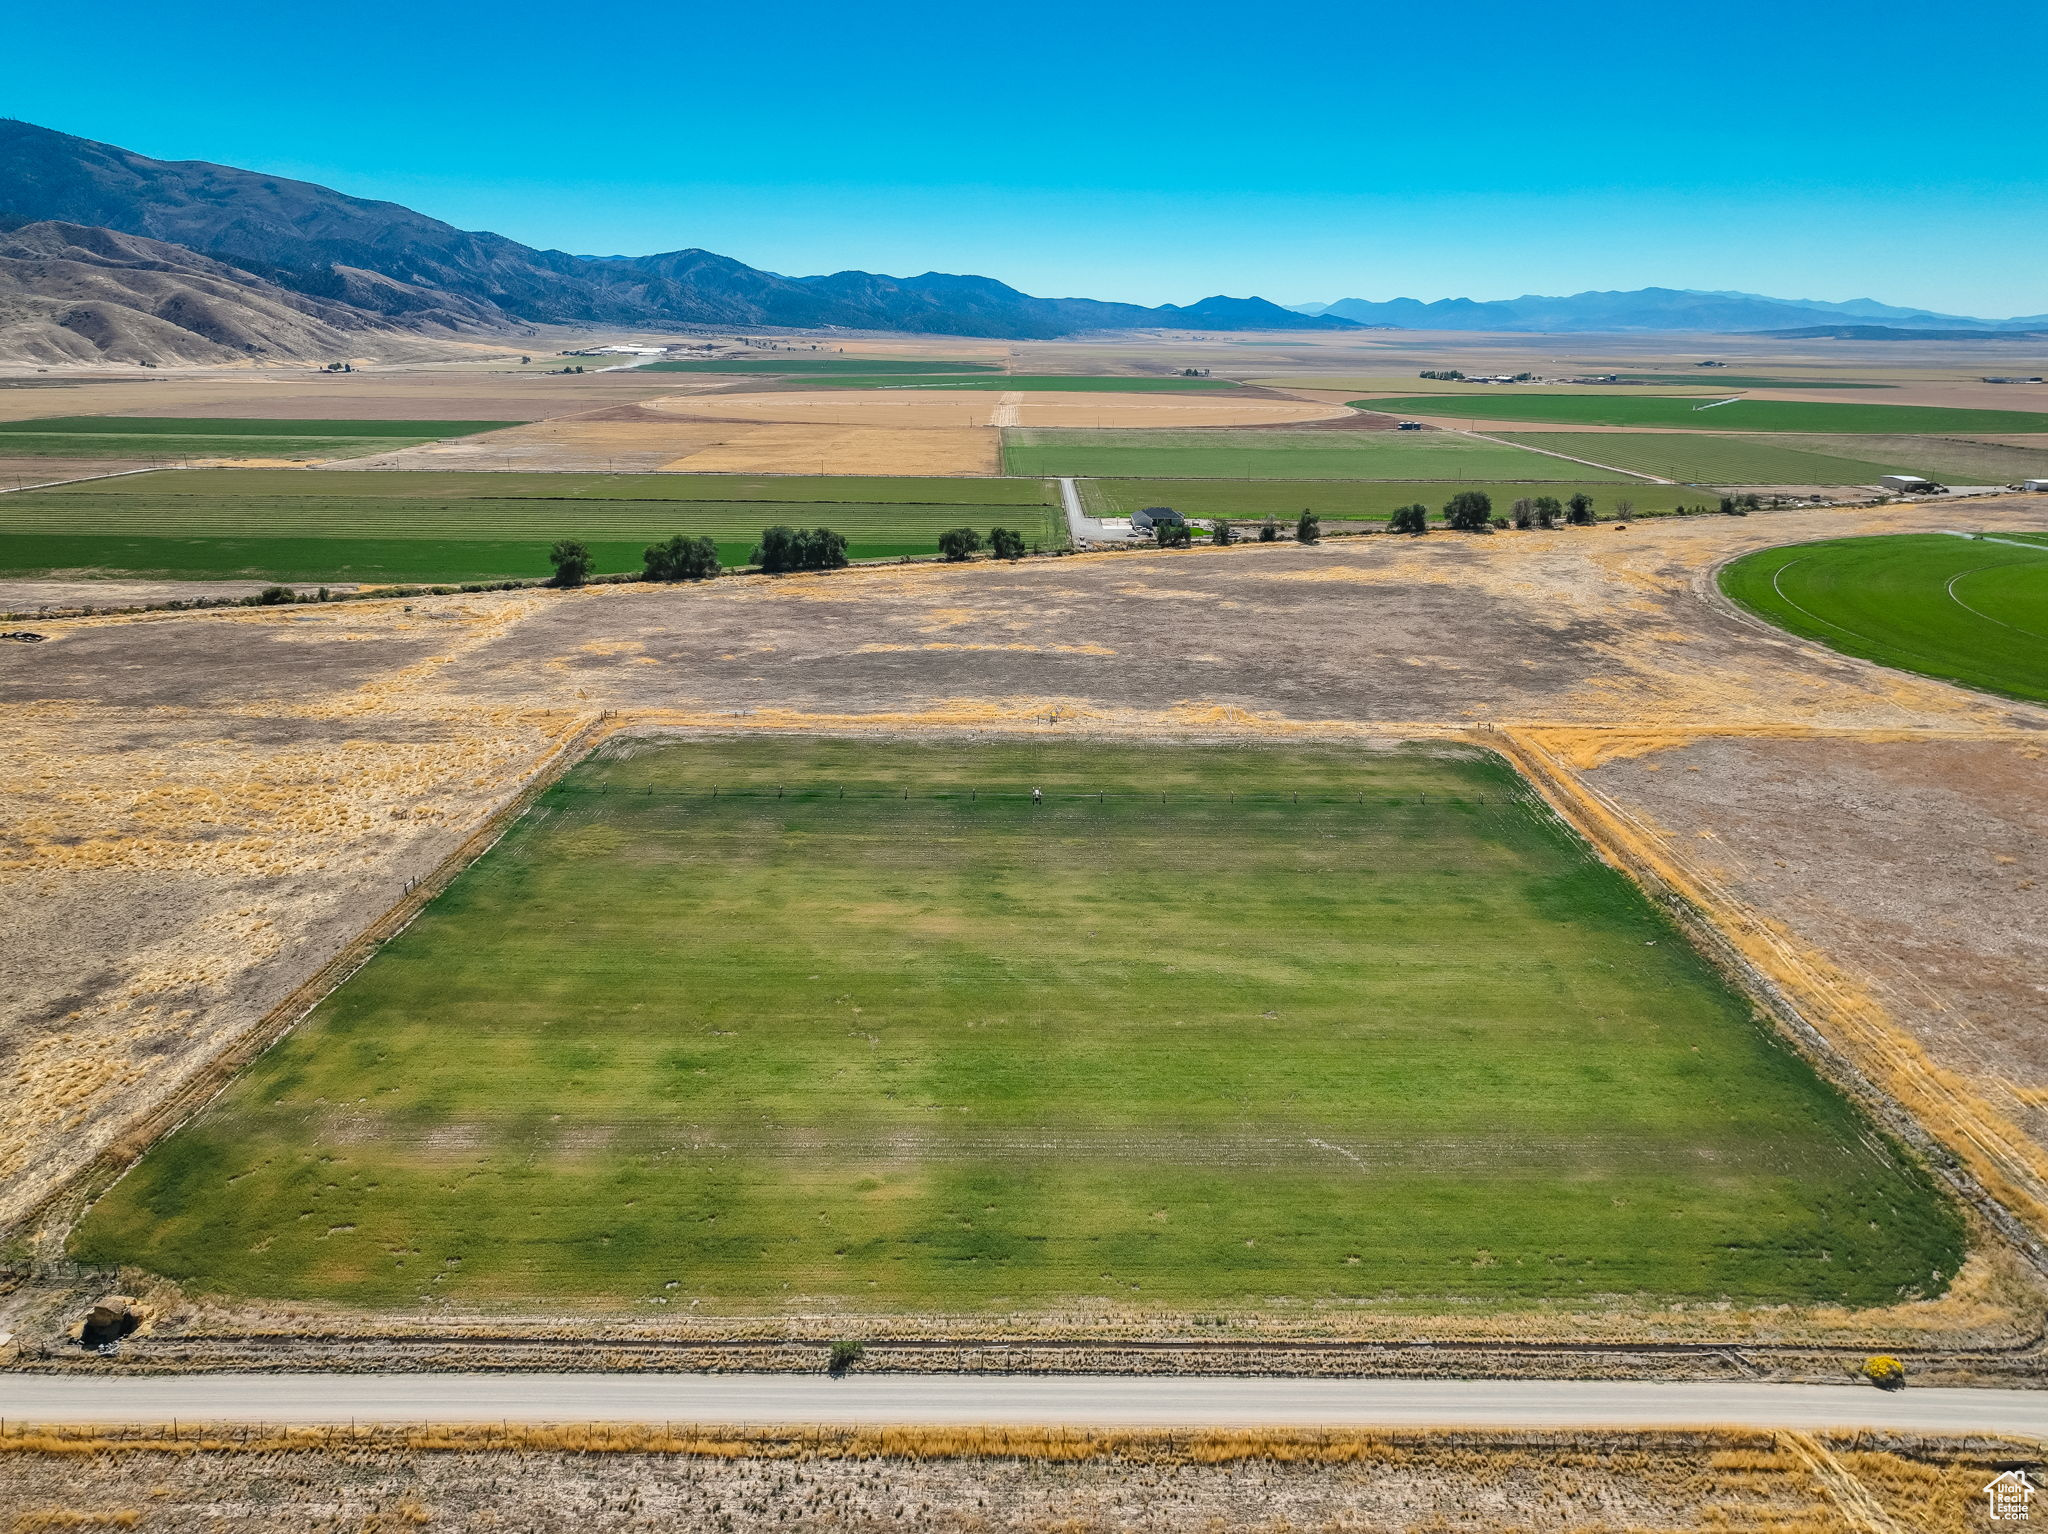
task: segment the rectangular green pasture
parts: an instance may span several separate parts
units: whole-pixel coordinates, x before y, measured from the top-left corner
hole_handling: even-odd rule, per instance
[[[1444,432],[1110,429],[1005,428],[1004,472],[1014,475],[1226,479],[1376,479],[1406,481],[1571,480],[1599,477],[1599,471],[1520,449]]]
[[[1587,458],[1622,468],[1700,485],[1868,485],[1880,475],[1902,471],[1898,464],[1882,458],[1840,456],[1785,446],[1772,436],[1721,436],[1702,433],[1660,433],[1514,432],[1501,435],[1531,447]],[[1859,439],[1847,437],[1832,440],[1851,445]]]
[[[559,537],[577,537],[591,545],[597,574],[635,572],[647,543],[678,533],[712,536],[728,566],[747,563],[761,530],[768,525],[828,526],[847,535],[853,559],[933,554],[940,531],[959,526],[1008,526],[1045,547],[1064,542],[1064,526],[1042,481],[372,472],[236,471],[173,471],[80,483],[0,497],[0,570],[13,574],[72,572],[165,578],[438,583],[547,576],[547,549]]]
[[[848,376],[815,380],[820,386],[854,388],[904,388],[1016,392],[1089,392],[1122,393],[1194,392],[1236,389],[1239,383],[1225,379],[1136,376],[1005,374],[997,376],[906,378],[887,376],[866,377]]]
[[[1598,515],[1612,518],[1621,499],[1632,502],[1632,516],[1656,515],[1707,503],[1708,497],[1690,487],[1619,481],[1511,482],[1391,482],[1098,479],[1079,482],[1084,503],[1092,515],[1121,517],[1143,507],[1166,505],[1192,517],[1262,519],[1269,514],[1291,523],[1304,510],[1312,510],[1327,523],[1354,520],[1382,521],[1398,507],[1420,502],[1438,514],[1453,494],[1473,489],[1489,494],[1497,514],[1506,515],[1514,499],[1549,495],[1563,501],[1578,491],[1593,497]]]
[[[1892,472],[1916,473],[1953,484],[2001,484],[2048,475],[2048,436],[2037,437],[2033,445],[1979,441],[1951,436],[1906,436],[1872,435],[1847,438],[1793,436],[1782,438],[1787,448],[1868,458],[1898,465]]]
[[[464,421],[290,420],[163,417],[73,416],[0,423],[0,454],[30,457],[121,458],[156,461],[184,458],[338,458],[359,457],[452,437],[472,435],[521,423]]]
[[[875,375],[962,374],[1000,371],[1000,365],[988,362],[796,356],[786,358],[702,359],[675,359],[647,364],[636,371],[729,374],[842,374]]]
[[[1775,1036],[1627,880],[1590,854],[1496,759],[1467,749],[1274,750],[1028,743],[963,746],[758,737],[615,745],[575,769],[367,965],[91,1208],[71,1242],[79,1261],[142,1266],[199,1291],[415,1309],[421,1302],[637,1307],[648,1314],[1149,1312],[1363,1305],[1585,1306],[1669,1299],[1876,1304],[1941,1290],[1962,1259],[1963,1226],[1926,1177]]]
[[[2048,433],[2048,415],[2015,411],[1909,405],[1787,401],[1734,398],[1728,403],[1640,394],[1612,395],[1551,393],[1547,392],[1444,394],[1388,399],[1365,399],[1349,402],[1358,408],[1397,414],[1586,425],[1637,426],[1724,432],[1887,433]]]

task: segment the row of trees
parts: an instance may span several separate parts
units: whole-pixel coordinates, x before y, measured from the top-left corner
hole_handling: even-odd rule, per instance
[[[1594,498],[1579,491],[1563,502],[1552,496],[1522,497],[1513,502],[1507,519],[1495,515],[1490,495],[1480,490],[1459,491],[1443,506],[1443,524],[1452,530],[1483,531],[1512,524],[1516,529],[1553,528],[1561,524],[1590,525],[1596,521]],[[1430,509],[1420,502],[1398,508],[1389,516],[1388,531],[1399,534],[1425,534],[1429,529]],[[1625,521],[1634,511],[1633,503],[1625,499],[1616,502],[1616,515]]]
[[[764,530],[759,544],[753,552],[751,562],[768,574],[843,568],[848,564],[846,537],[828,528],[798,529],[777,525]]]
[[[1161,522],[1153,528],[1159,548],[1188,547],[1191,542],[1191,531],[1187,524]],[[1320,516],[1305,507],[1292,528],[1295,541],[1306,544],[1318,543],[1320,538]],[[1228,519],[1220,518],[1213,522],[1211,530],[1211,546],[1227,546],[1245,541],[1245,533]],[[1263,543],[1278,542],[1282,536],[1282,523],[1270,513],[1256,528],[1256,541]]]
[[[764,529],[750,561],[768,574],[843,568],[848,564],[848,538],[826,527],[802,529],[779,525]],[[692,581],[713,578],[720,573],[718,546],[710,536],[677,535],[644,549],[644,580],[659,582]],[[948,561],[965,561],[986,547],[995,559],[1017,560],[1027,552],[1023,533],[1003,527],[992,528],[985,539],[976,529],[961,527],[940,534],[939,550]],[[551,584],[570,589],[584,585],[592,576],[593,560],[587,545],[576,539],[558,539],[548,554],[555,573]]]
[[[1021,532],[1001,527],[992,527],[985,542],[979,531],[969,527],[961,527],[941,532],[938,543],[941,555],[950,562],[964,562],[987,546],[992,558],[1012,561],[1022,558],[1026,551],[1025,541]]]

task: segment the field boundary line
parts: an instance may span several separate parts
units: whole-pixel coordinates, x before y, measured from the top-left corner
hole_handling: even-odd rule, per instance
[[[1662,485],[1676,485],[1680,482],[1625,468],[1522,443],[1516,443],[1478,431],[1452,427],[1440,428],[1462,436],[1496,445],[1513,448],[1626,475],[1631,478]]]
[[[1647,887],[1764,1008],[1789,1042],[1871,1113],[1880,1125],[1918,1152],[1931,1171],[2021,1253],[2034,1270],[2048,1277],[2048,1257],[2038,1232],[2048,1227],[2048,1174],[2027,1155],[2027,1137],[1970,1090],[1965,1079],[1939,1065],[1844,975],[1823,973],[1826,960],[1800,952],[1785,933],[1677,855],[1547,748],[1540,729],[1512,728],[1474,733],[1497,748],[1602,857]]]
[[[607,711],[573,726],[543,755],[521,785],[427,873],[258,1019],[156,1105],[119,1128],[105,1148],[3,1229],[45,1228],[44,1234],[65,1235],[89,1207],[132,1169],[149,1149],[203,1112],[244,1068],[280,1040],[425,908],[455,876],[496,843],[544,791],[612,732],[614,716]],[[83,1190],[88,1196],[61,1220],[61,1232],[48,1232],[52,1216]],[[59,1248],[38,1254],[37,1266],[51,1260],[67,1262]]]

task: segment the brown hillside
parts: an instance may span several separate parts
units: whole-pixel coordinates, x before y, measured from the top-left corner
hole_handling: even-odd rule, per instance
[[[260,277],[172,244],[99,228],[46,220],[0,235],[0,361],[51,363],[106,361],[185,364],[251,360],[336,360],[359,356],[402,331],[444,333],[453,328],[474,328],[446,310],[396,319],[342,303],[296,294]],[[390,285],[390,279],[363,274],[373,284]]]

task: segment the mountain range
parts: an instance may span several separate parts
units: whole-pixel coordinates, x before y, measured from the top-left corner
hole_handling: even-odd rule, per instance
[[[1399,329],[1568,332],[1641,331],[1912,334],[2015,335],[2048,325],[2048,315],[2003,321],[1937,314],[1860,299],[1843,303],[1661,288],[1494,301],[1398,299],[1281,306],[1260,298],[1212,297],[1191,305],[1150,307],[1081,298],[1037,298],[988,277],[930,272],[906,279],[855,270],[792,278],[698,248],[641,256],[587,256],[533,248],[495,233],[466,231],[398,204],[350,196],[312,183],[198,161],[166,161],[15,120],[0,119],[0,359],[46,362],[339,359],[394,347],[396,337],[515,333],[545,324],[653,331],[755,327],[925,333],[1021,339],[1152,329],[1208,331]]]
[[[165,161],[22,122],[0,119],[0,226],[23,253],[0,264],[0,354],[69,361],[92,355],[136,361],[343,355],[305,321],[345,330],[502,331],[536,323],[659,329],[695,326],[821,328],[1037,339],[1103,329],[1346,329],[1344,318],[1302,315],[1259,298],[1212,297],[1193,305],[1148,307],[1078,298],[1036,298],[987,277],[930,273],[904,279],[857,271],[789,278],[698,248],[637,257],[594,258],[529,247],[494,233],[465,231],[397,204],[353,197],[310,183],[197,161]],[[207,323],[184,328],[179,315],[202,312]]]
[[[1936,329],[1973,334],[2025,333],[2048,327],[2048,314],[1996,321],[1903,308],[1868,299],[1841,301],[1783,299],[1741,292],[1648,288],[1631,291],[1589,291],[1567,296],[1528,295],[1510,300],[1480,301],[1458,298],[1425,302],[1409,298],[1376,301],[1353,298],[1291,306],[1298,312],[1319,317],[1340,317],[1363,324],[1425,330],[1565,333],[1580,332],[1677,331],[1730,333],[1790,331],[1815,327],[1843,328],[1845,320],[1898,322],[1883,328]]]

